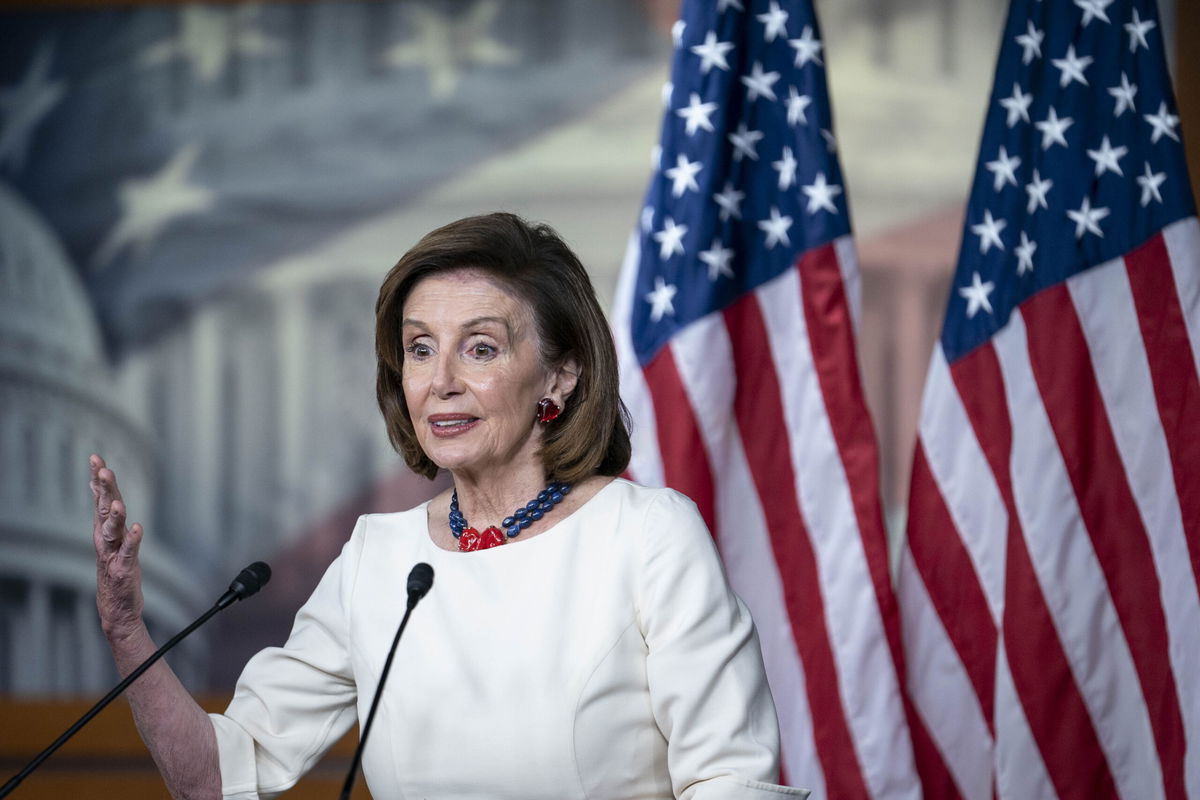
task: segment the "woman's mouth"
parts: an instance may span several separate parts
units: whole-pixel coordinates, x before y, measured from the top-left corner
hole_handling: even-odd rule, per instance
[[[477,417],[454,415],[435,415],[428,418],[433,435],[440,437],[448,437],[460,434],[472,428],[478,421]]]

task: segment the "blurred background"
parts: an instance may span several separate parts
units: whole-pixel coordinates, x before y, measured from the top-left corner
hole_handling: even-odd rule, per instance
[[[146,613],[159,642],[192,620],[249,560],[268,560],[276,577],[254,605],[225,615],[181,645],[170,660],[189,688],[220,698],[251,653],[286,637],[292,615],[347,537],[357,514],[410,507],[439,487],[413,475],[390,449],[374,400],[373,305],[378,285],[391,264],[426,231],[465,215],[501,209],[551,223],[587,264],[606,310],[650,172],[678,3],[670,0],[362,0],[303,3],[7,5],[0,9],[0,692],[10,709],[55,698],[95,698],[117,679],[96,621],[87,456],[102,453],[119,477],[133,519],[143,521]],[[1002,0],[818,0],[841,158],[863,274],[862,368],[882,452],[884,502],[892,531],[901,528],[917,412],[928,357],[941,322],[1007,4]],[[1197,134],[1199,56],[1171,45],[1200,35],[1195,4],[1159,0],[1185,130]]]

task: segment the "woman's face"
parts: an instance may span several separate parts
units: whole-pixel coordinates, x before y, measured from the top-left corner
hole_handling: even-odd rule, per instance
[[[453,472],[484,477],[531,465],[541,468],[535,454],[541,437],[534,419],[537,401],[548,395],[560,402],[569,389],[562,390],[561,375],[543,366],[532,309],[478,271],[465,269],[424,278],[411,291],[403,307],[402,340],[405,348],[402,375],[404,394],[419,444],[434,463]]]

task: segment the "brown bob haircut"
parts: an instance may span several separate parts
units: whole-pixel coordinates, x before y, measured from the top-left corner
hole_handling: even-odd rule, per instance
[[[461,219],[430,232],[400,259],[383,281],[376,306],[377,398],[391,443],[414,472],[433,479],[439,468],[420,448],[403,393],[402,370],[404,351],[401,328],[405,301],[419,281],[436,274],[468,268],[481,271],[523,301],[533,312],[544,365],[554,368],[573,356],[579,368],[577,383],[560,416],[545,426],[540,454],[547,478],[574,483],[594,474],[618,475],[627,467],[631,452],[627,412],[620,398],[617,360],[611,334],[583,265],[557,233],[547,225],[530,223],[511,213],[499,212]]]

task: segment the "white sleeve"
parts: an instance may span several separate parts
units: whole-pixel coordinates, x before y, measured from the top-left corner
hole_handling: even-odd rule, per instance
[[[251,658],[241,675],[232,700],[224,714],[210,714],[217,738],[223,797],[229,800],[267,800],[292,787],[353,724],[356,718],[356,688],[351,671],[348,611],[362,549],[364,518],[360,518],[350,539],[295,618],[291,634],[283,647],[267,648]]]
[[[694,504],[680,493],[666,491],[650,505],[639,539],[642,547],[641,572],[638,578],[638,620],[648,648],[647,673],[652,708],[657,724],[668,741],[668,767],[675,796],[687,800],[754,800],[787,796],[806,797],[807,791],[775,785],[779,771],[779,728],[774,706],[767,683],[759,645],[748,610],[728,585],[713,540]]]

